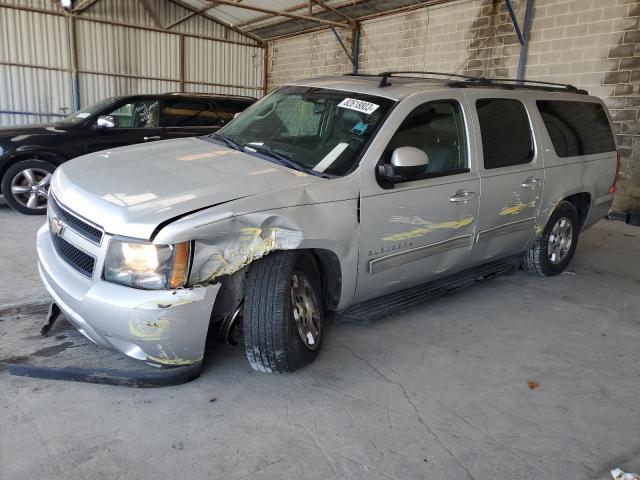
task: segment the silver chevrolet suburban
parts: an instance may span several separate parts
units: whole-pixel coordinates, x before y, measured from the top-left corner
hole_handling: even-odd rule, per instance
[[[452,290],[486,276],[520,267],[544,277],[561,273],[571,261],[580,233],[605,216],[611,204],[620,162],[607,111],[600,100],[569,85],[465,77],[424,72],[386,72],[382,74],[308,79],[283,86],[259,101],[215,134],[103,151],[74,159],[56,170],[51,181],[47,224],[39,230],[37,242],[39,273],[56,306],[78,330],[95,343],[159,367],[193,366],[202,362],[207,334],[218,328],[225,339],[241,331],[249,364],[260,372],[291,372],[311,362],[319,353],[329,311],[364,319],[397,309],[429,295]]]

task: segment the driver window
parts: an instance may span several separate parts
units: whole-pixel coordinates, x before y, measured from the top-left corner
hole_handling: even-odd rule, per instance
[[[153,128],[158,127],[159,111],[159,100],[140,100],[142,101],[130,102],[120,107],[109,114],[114,118],[116,128]]]
[[[459,102],[452,100],[430,102],[420,105],[411,112],[403,122],[391,140],[386,150],[387,158],[390,158],[392,152],[397,148],[407,146],[416,147],[425,152],[429,159],[427,175],[437,176],[460,173],[468,168],[464,119]]]

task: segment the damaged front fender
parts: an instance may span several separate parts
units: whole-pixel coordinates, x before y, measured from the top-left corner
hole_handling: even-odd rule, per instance
[[[221,228],[222,233],[206,243],[197,242],[194,260],[194,269],[190,282],[197,284],[205,284],[210,283],[223,276],[230,275],[238,271],[252,262],[276,250],[286,250],[298,248],[303,240],[303,233],[295,228],[276,226],[278,218],[270,216],[259,220],[258,226],[248,224],[246,218],[234,218],[227,221],[228,225]]]

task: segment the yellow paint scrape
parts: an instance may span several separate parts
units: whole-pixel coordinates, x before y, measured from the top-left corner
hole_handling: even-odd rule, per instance
[[[537,205],[537,199],[535,199],[530,202],[526,203],[519,201],[512,205],[503,207],[499,214],[500,216],[508,215],[512,215],[520,213],[524,210],[528,208],[535,208]]]
[[[156,341],[166,339],[165,335],[170,325],[169,319],[160,319],[153,321],[147,321],[133,317],[129,320],[128,331],[131,336],[136,338],[148,341]]]
[[[147,355],[147,358],[150,360],[163,365],[172,366],[181,366],[190,365],[202,361],[202,355],[199,359],[190,360],[178,358],[156,357],[155,356]]]
[[[416,217],[412,218],[406,217],[394,217],[389,221],[396,223],[407,223],[419,226],[405,232],[392,234],[388,234],[382,238],[382,240],[389,241],[400,241],[419,237],[434,231],[449,229],[458,229],[471,224],[474,220],[474,216],[468,216],[458,220],[437,223],[433,223]]]

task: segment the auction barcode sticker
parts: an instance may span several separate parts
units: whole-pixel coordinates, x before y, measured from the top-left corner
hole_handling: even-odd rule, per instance
[[[338,104],[338,107],[345,108],[353,110],[367,114],[373,113],[379,106],[379,105],[365,101],[351,98],[346,98]]]

